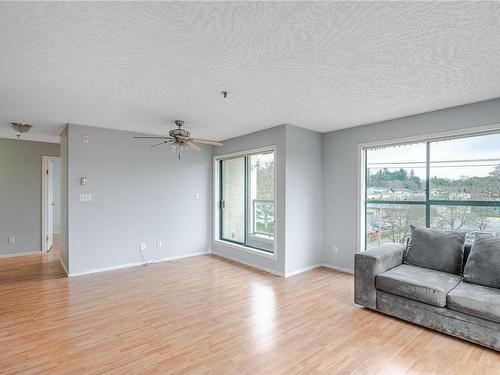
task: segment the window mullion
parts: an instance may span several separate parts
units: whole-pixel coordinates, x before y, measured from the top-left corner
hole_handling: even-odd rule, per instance
[[[219,162],[219,238],[222,239],[223,237],[223,185],[223,162],[221,159]]]
[[[365,172],[364,170],[365,176],[364,198],[364,227],[363,229],[365,234],[364,237],[364,248],[365,250],[368,248],[368,244],[367,223],[367,216],[368,202],[367,204],[368,198],[367,188],[368,184],[368,171],[367,156],[368,154],[367,149],[364,149],[364,162]]]
[[[244,169],[244,244],[247,245],[248,243],[248,203],[249,199],[248,194],[249,189],[248,188],[249,179],[248,177],[249,167],[248,169],[249,157],[245,155],[244,160],[245,158]]]
[[[430,142],[426,142],[426,196],[426,208],[425,212],[426,218],[425,217],[426,223],[426,227],[430,229]]]

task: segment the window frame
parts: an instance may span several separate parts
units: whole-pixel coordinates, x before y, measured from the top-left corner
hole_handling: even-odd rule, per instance
[[[448,140],[500,133],[500,123],[496,123],[481,126],[453,131],[402,138],[392,139],[384,141],[363,143],[358,144],[357,205],[357,248],[359,253],[367,249],[366,227],[367,211],[368,204],[378,204],[421,205],[425,206],[425,219],[426,227],[430,227],[431,216],[430,213],[432,206],[450,206],[473,207],[500,207],[500,201],[444,200],[430,199],[430,144],[437,141]],[[413,143],[426,143],[426,175],[425,200],[418,201],[390,200],[368,200],[367,197],[367,150],[376,147],[387,147],[408,144]]]
[[[278,214],[277,187],[277,183],[278,167],[276,145],[270,145],[262,147],[224,154],[217,155],[213,157],[214,204],[213,207],[214,213],[213,217],[214,221],[213,230],[214,242],[220,244],[233,248],[268,258],[277,259],[278,225],[279,218]],[[222,237],[222,217],[220,204],[222,196],[222,165],[221,161],[236,158],[245,157],[266,152],[272,152],[274,156],[274,177],[273,181],[274,185],[274,235],[272,240],[273,244],[273,252],[266,250],[257,248],[247,244],[248,230],[252,223],[248,223],[248,158],[246,159],[245,166],[245,242],[243,243],[229,240]]]

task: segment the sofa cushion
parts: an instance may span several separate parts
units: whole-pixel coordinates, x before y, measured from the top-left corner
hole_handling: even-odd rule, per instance
[[[487,287],[466,282],[462,282],[447,295],[447,305],[449,309],[467,314],[492,321],[500,323],[500,291],[499,289]]]
[[[489,234],[477,234],[464,270],[464,280],[468,282],[496,288],[500,288],[500,237]]]
[[[465,232],[447,231],[410,226],[410,235],[404,261],[405,263],[440,271],[461,275],[462,273],[463,256],[465,239]]]
[[[383,291],[425,303],[440,307],[446,306],[446,297],[449,292],[461,282],[461,277],[457,275],[415,266],[403,264],[379,275],[376,278],[376,288]]]
[[[465,266],[469,256],[472,247],[473,241],[467,240],[467,238],[464,244],[464,250],[463,257],[462,270],[465,270]]]

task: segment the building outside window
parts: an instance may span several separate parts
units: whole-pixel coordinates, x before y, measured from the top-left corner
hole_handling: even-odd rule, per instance
[[[476,232],[500,232],[500,134],[496,133],[410,143],[363,149],[365,186],[363,190],[364,196],[364,248],[368,249],[386,243],[403,243],[409,238],[409,225],[417,225],[446,230],[466,231],[471,238]]]

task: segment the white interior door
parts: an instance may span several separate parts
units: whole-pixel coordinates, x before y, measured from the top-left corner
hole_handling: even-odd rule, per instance
[[[46,236],[47,242],[46,246],[47,250],[50,250],[53,244],[53,206],[55,205],[54,198],[53,175],[54,171],[54,167],[53,163],[50,159],[48,163],[47,194],[48,199],[47,222],[47,232]]]
[[[50,250],[53,244],[53,234],[55,225],[54,208],[59,209],[60,189],[60,157],[42,156],[42,252],[46,252]],[[56,166],[58,171],[56,179],[54,179],[56,168]],[[57,215],[57,224],[61,215]]]

